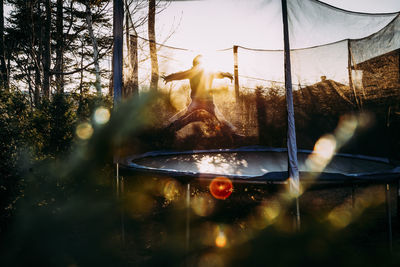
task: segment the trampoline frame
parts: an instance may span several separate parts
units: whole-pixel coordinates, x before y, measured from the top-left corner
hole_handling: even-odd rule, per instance
[[[238,174],[205,173],[190,171],[180,171],[172,169],[163,169],[145,166],[132,162],[135,160],[143,158],[148,158],[162,156],[173,156],[180,155],[203,154],[229,153],[252,152],[261,152],[284,153],[288,151],[286,148],[274,148],[254,146],[229,149],[193,150],[183,151],[157,151],[147,152],[143,154],[132,155],[124,158],[120,164],[122,171],[126,174],[130,172],[152,173],[160,175],[174,177],[178,179],[191,180],[195,179],[208,180],[215,178],[217,176],[224,176],[230,178],[233,182],[240,183],[265,184],[278,184],[287,183],[288,171],[276,172],[271,172],[258,176]],[[400,179],[400,166],[396,166],[385,158],[375,157],[342,153],[338,153],[334,155],[340,157],[366,160],[393,165],[393,169],[382,172],[365,172],[350,174],[327,172],[320,172],[322,173],[302,171],[300,173],[300,183],[330,184],[367,183],[393,182]],[[311,154],[314,152],[310,150],[298,150],[298,153]],[[308,177],[318,177],[317,179],[313,178],[311,179]]]

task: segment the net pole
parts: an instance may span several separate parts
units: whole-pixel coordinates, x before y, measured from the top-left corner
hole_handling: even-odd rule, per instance
[[[112,61],[113,67],[112,66],[113,76],[113,95],[114,109],[121,100],[122,99],[123,71],[123,21],[124,15],[123,0],[113,0],[113,63]],[[119,163],[119,154],[118,152],[114,154],[114,163]]]
[[[388,238],[388,242],[389,252],[392,253],[393,251],[392,231],[391,212],[391,207],[390,190],[390,186],[391,185],[387,184],[385,186],[385,199],[386,205],[387,223],[387,228],[388,228],[387,232]]]
[[[187,266],[189,266],[188,262],[188,258],[190,247],[190,208],[191,202],[190,204],[191,198],[191,190],[190,183],[187,183],[186,190],[186,224],[185,243],[186,255],[187,259],[186,260]]]
[[[284,35],[284,63],[285,81],[285,85],[287,108],[288,121],[287,136],[288,160],[288,170],[290,189],[291,193],[293,193],[297,196],[299,192],[299,175],[297,155],[297,146],[296,142],[295,121],[294,117],[293,96],[292,89],[291,68],[290,49],[289,36],[288,25],[287,4],[287,0],[282,0],[283,33]]]
[[[123,72],[122,68],[123,60],[123,21],[124,15],[123,0],[113,0],[113,76],[114,106],[121,101],[122,95],[122,88],[123,80],[122,82]]]
[[[233,46],[234,62],[234,74],[235,92],[236,100],[240,99],[239,98],[239,82],[238,65],[238,46],[234,45],[236,46]]]
[[[113,63],[113,91],[114,109],[121,100],[122,96],[122,85],[123,43],[123,19],[124,17],[123,0],[113,0]],[[120,180],[119,171],[119,152],[114,154],[114,162],[116,165],[116,182],[117,198],[119,202],[121,195],[123,192],[123,180]],[[125,238],[124,212],[122,206],[121,217],[121,242],[124,246]]]

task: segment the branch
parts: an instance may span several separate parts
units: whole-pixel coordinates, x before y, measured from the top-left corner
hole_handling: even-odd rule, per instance
[[[94,61],[90,63],[81,68],[73,70],[74,71],[66,72],[60,72],[52,70],[49,72],[52,74],[69,75],[77,73],[83,70],[85,70],[89,67],[95,63]]]

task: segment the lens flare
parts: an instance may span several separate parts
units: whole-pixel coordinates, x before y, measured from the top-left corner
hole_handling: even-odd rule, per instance
[[[330,159],[332,158],[336,148],[336,140],[334,136],[330,135],[326,135],[319,139],[315,145],[314,149],[314,153],[318,154],[318,155],[324,159]]]
[[[76,129],[76,134],[80,139],[85,140],[89,139],[92,136],[93,132],[93,128],[91,124],[86,122],[79,124]]]
[[[215,205],[215,201],[209,194],[205,193],[200,193],[193,198],[191,202],[191,206],[193,210],[197,215],[202,216],[208,216],[213,212]]]
[[[220,230],[215,240],[215,243],[217,247],[221,248],[225,247],[227,243],[227,239],[225,233],[221,230]]]
[[[316,142],[316,143],[312,154],[310,155],[306,161],[307,168],[311,171],[316,172],[322,172],[327,165],[328,165],[335,153],[337,148],[336,138],[332,135],[326,135],[322,137]]]
[[[98,107],[100,108],[97,108],[94,115],[94,119],[96,123],[101,125],[107,123],[109,121],[110,117],[110,112],[107,108],[103,107]]]
[[[171,179],[171,180],[166,181],[166,182],[163,188],[163,194],[166,199],[170,201],[177,199],[180,196],[181,188],[180,184],[176,181]]]
[[[214,198],[219,199],[225,200],[227,198],[232,194],[233,190],[233,185],[231,181],[231,180],[226,177],[215,177],[211,182],[209,187],[210,191]]]

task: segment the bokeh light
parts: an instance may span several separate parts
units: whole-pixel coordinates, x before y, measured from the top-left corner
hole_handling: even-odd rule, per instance
[[[76,134],[80,139],[85,140],[89,139],[92,136],[93,132],[93,128],[91,124],[86,122],[79,124],[76,129]]]
[[[231,181],[231,180],[226,177],[215,177],[211,182],[209,187],[210,191],[211,194],[217,199],[221,199],[223,200],[227,198],[232,194],[233,190],[233,185]]]
[[[191,206],[196,215],[203,216],[209,216],[214,210],[215,205],[215,201],[209,194],[205,193],[199,193],[192,198],[191,202]]]
[[[224,232],[220,229],[218,232],[218,234],[215,240],[215,245],[220,248],[222,248],[226,246],[227,242],[227,238]]]
[[[163,187],[163,195],[167,200],[172,201],[178,198],[181,194],[181,186],[176,180],[170,179],[166,181]]]
[[[306,162],[307,167],[310,171],[315,172],[321,172],[328,164],[331,160],[335,153],[337,148],[336,138],[332,135],[325,135],[320,138],[316,143],[314,147],[313,153],[310,155]]]
[[[96,123],[101,125],[107,123],[109,121],[110,117],[110,112],[107,108],[103,107],[100,107],[96,109],[94,116],[94,120]]]

